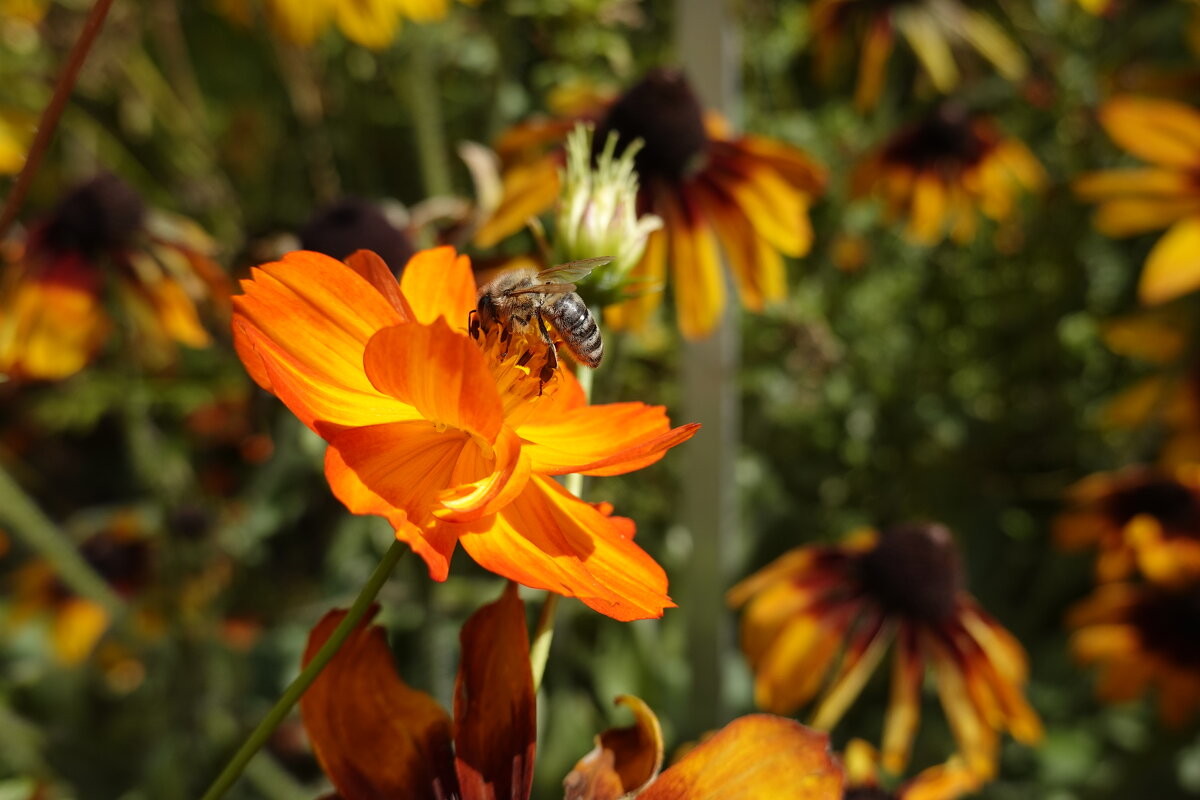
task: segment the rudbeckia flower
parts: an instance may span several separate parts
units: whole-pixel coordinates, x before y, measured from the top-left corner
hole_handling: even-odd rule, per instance
[[[932,664],[937,691],[966,765],[981,779],[993,774],[999,732],[1007,729],[1019,740],[1031,744],[1041,737],[1040,721],[1021,693],[1027,677],[1026,656],[1018,641],[986,613],[964,589],[960,557],[948,529],[938,524],[909,524],[877,532],[865,531],[841,545],[799,547],[730,589],[727,598],[733,607],[745,606],[741,633],[742,647],[755,674],[756,704],[775,713],[790,713],[808,703],[825,686],[810,723],[819,729],[831,729],[854,701],[892,643],[896,644],[891,697],[884,722],[882,760],[889,772],[903,773],[918,725],[925,663]],[[844,651],[839,666],[827,679],[839,651]]]
[[[1096,566],[1097,578],[1103,582],[1130,577],[1135,568],[1153,582],[1178,586],[1200,579],[1200,465],[1191,464],[1168,470],[1136,468],[1113,474],[1099,474],[1088,477],[1071,489],[1069,499],[1073,507],[1056,521],[1055,534],[1059,544],[1068,550],[1093,545],[1100,547]]]
[[[359,249],[365,249],[374,252],[393,268],[399,269],[411,258],[415,251],[408,234],[392,222],[378,204],[356,197],[345,197],[315,211],[298,232],[300,248],[325,254],[339,260],[346,258]]]
[[[1042,166],[1022,142],[1004,136],[990,119],[980,116],[970,117],[960,109],[944,106],[925,119],[900,131],[858,166],[853,177],[854,196],[876,195],[882,199],[887,220],[907,219],[906,236],[918,244],[933,245],[949,234],[956,242],[965,243],[975,238],[979,214],[1001,223],[1014,215],[1017,195],[1042,190],[1046,180]]]
[[[500,599],[475,613],[460,631],[461,653],[452,718],[431,696],[408,687],[397,674],[382,628],[357,628],[300,701],[303,720],[318,759],[343,800],[386,798],[486,800],[528,800],[532,780],[536,737],[536,710],[523,605],[511,583]],[[564,783],[568,800],[615,800],[621,796],[649,800],[699,800],[706,797],[805,800],[841,800],[841,770],[828,752],[826,737],[787,719],[756,715],[735,720],[662,774],[662,736],[656,717],[638,698],[621,699],[635,711],[637,721],[632,728],[609,730],[597,738],[597,750],[580,762]],[[336,627],[344,612],[331,612],[311,633],[304,660],[308,662]]]
[[[1002,75],[1011,81],[1023,79],[1027,69],[1025,57],[995,20],[969,3],[958,0],[818,0],[812,8],[812,25],[819,72],[826,81],[838,72],[849,39],[857,44],[860,51],[855,104],[861,109],[873,109],[881,95],[897,33],[907,42],[933,85],[939,92],[946,93],[954,89],[960,77],[953,53],[954,47],[969,47],[991,62]]]
[[[481,566],[525,585],[576,597],[600,612],[621,620],[658,617],[670,603],[664,571],[633,542],[634,525],[568,493],[553,477],[570,473],[600,476],[630,472],[658,461],[666,450],[692,437],[698,425],[671,429],[663,408],[631,402],[589,407],[576,380],[563,369],[544,371],[549,350],[536,334],[504,336],[499,325],[477,341],[468,331],[478,293],[468,260],[447,247],[418,253],[406,266],[399,284],[379,257],[363,250],[344,263],[302,250],[256,269],[234,301],[234,343],[251,377],[282,400],[307,426],[327,440],[326,475],[335,494],[353,513],[382,515],[427,563],[432,578],[443,581],[458,543]]]
[[[617,154],[639,139],[644,143],[633,159],[639,181],[639,213],[661,217],[663,228],[650,234],[644,255],[629,277],[635,282],[662,286],[669,263],[679,327],[688,338],[706,337],[715,327],[725,306],[725,283],[718,251],[724,252],[744,307],[755,312],[786,295],[786,276],[782,256],[800,257],[808,252],[813,238],[807,209],[824,188],[825,172],[801,151],[777,141],[752,135],[734,136],[718,118],[706,118],[687,79],[678,71],[661,69],[653,71],[614,102],[575,119],[537,120],[514,128],[496,144],[504,163],[502,200],[476,234],[476,243],[487,248],[522,228],[528,219],[548,209],[559,195],[564,139],[579,119],[596,123],[594,148],[603,148],[613,130],[619,135]],[[611,308],[605,319],[615,327],[638,327],[661,303],[661,293],[650,293]]]
[[[1088,173],[1074,181],[1075,192],[1084,201],[1100,203],[1092,222],[1098,231],[1110,237],[1124,237],[1169,228],[1149,252],[1139,283],[1139,298],[1146,304],[1160,304],[1200,288],[1200,183],[1195,179],[1200,166],[1200,111],[1181,102],[1123,95],[1104,102],[1099,111],[1099,121],[1112,140],[1123,149],[1150,165],[1141,167],[1111,169]]]
[[[443,19],[448,12],[449,0],[265,0],[263,7],[269,22],[280,37],[307,47],[332,25],[336,25],[346,37],[359,44],[372,49],[382,49],[391,43],[399,31],[402,18],[421,23]],[[249,25],[253,18],[254,5],[248,0],[219,0],[225,15],[242,24]]]
[[[119,299],[140,356],[154,365],[173,359],[176,343],[199,348],[209,345],[212,340],[200,320],[201,303],[228,297],[228,282],[220,268],[207,256],[213,245],[192,223],[147,209],[138,195],[118,178],[107,173],[86,182],[67,195],[51,215],[32,226],[14,263],[8,264],[0,288],[0,374],[18,378],[50,380],[66,378],[83,368],[105,342],[112,325],[102,299],[110,287]]]
[[[946,763],[925,769],[913,778],[902,783],[893,791],[884,788],[880,779],[878,767],[878,755],[871,745],[860,739],[853,739],[847,744],[843,757],[846,773],[846,787],[843,800],[955,800],[980,789],[981,780],[957,757],[950,758]]]
[[[1157,692],[1159,714],[1167,725],[1178,728],[1188,723],[1200,708],[1200,623],[1200,585],[1176,588],[1124,583],[1111,583],[1099,587],[1095,593],[1071,610],[1067,624],[1076,629],[1071,638],[1071,652],[1081,663],[1099,665],[1097,692],[1104,702],[1123,703],[1138,699],[1152,686]]]

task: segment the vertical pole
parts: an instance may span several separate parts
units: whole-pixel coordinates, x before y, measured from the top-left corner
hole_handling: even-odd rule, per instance
[[[740,436],[740,404],[736,386],[741,351],[736,295],[730,286],[730,302],[716,331],[706,340],[685,343],[683,356],[684,419],[703,423],[702,433],[691,443],[685,465],[683,523],[692,536],[691,562],[683,579],[678,601],[687,619],[688,649],[692,676],[687,724],[690,734],[717,728],[729,720],[723,691],[723,662],[732,640],[729,614],[722,599],[730,577],[725,570],[739,523],[735,468]],[[728,9],[728,0],[676,0],[677,44],[680,60],[704,106],[735,121],[739,111],[740,50],[737,30]]]

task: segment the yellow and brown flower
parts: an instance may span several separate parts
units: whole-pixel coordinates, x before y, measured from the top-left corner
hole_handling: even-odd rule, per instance
[[[1068,624],[1077,630],[1072,634],[1071,651],[1082,664],[1098,664],[1097,694],[1107,703],[1130,702],[1142,696],[1149,688],[1156,690],[1160,717],[1169,726],[1177,728],[1189,723],[1200,707],[1200,584],[1177,588],[1125,583],[1111,583],[1099,587],[1094,594],[1074,607],[1068,617]]]
[[[840,70],[845,52],[855,44],[860,51],[855,103],[861,110],[875,107],[883,90],[889,63],[898,33],[910,47],[935,89],[943,93],[953,90],[960,80],[960,73],[952,51],[957,47],[969,47],[985,58],[1005,77],[1013,81],[1020,80],[1028,70],[1025,57],[996,21],[972,3],[955,0],[817,0],[812,9],[812,25],[815,38],[818,72],[826,82]]]
[[[1144,265],[1139,284],[1139,297],[1144,304],[1159,304],[1200,289],[1200,111],[1181,102],[1126,95],[1111,98],[1098,111],[1099,122],[1115,143],[1150,166],[1101,170],[1080,176],[1074,183],[1075,192],[1083,201],[1099,203],[1092,224],[1106,236],[1126,237],[1166,228],[1168,232],[1153,246]]]
[[[968,769],[983,779],[993,774],[999,733],[1007,729],[1018,740],[1032,744],[1041,738],[1040,720],[1022,695],[1027,676],[1026,656],[1020,644],[964,590],[960,557],[949,530],[939,524],[912,524],[858,534],[841,545],[803,547],[792,551],[730,589],[727,600],[735,607],[745,606],[742,622],[742,647],[754,671],[756,702],[766,710],[787,714],[807,704],[825,687],[811,721],[819,729],[831,729],[857,697],[891,645],[895,643],[890,702],[885,716],[882,749],[883,764],[891,773],[903,773],[919,723],[921,691],[926,665],[931,663],[940,700]],[[838,652],[843,652],[839,667],[832,671]]]
[[[1075,485],[1068,496],[1072,509],[1059,517],[1055,524],[1055,536],[1061,547],[1072,549],[1093,546],[1098,548],[1096,567],[1098,581],[1110,581],[1128,578],[1136,570],[1153,582],[1174,586],[1182,586],[1200,579],[1200,465],[1190,464],[1170,469],[1132,468],[1117,473],[1092,475]]]
[[[984,116],[971,116],[961,109],[946,104],[921,121],[900,131],[856,168],[851,189],[856,197],[873,195],[882,199],[886,218],[890,221],[907,220],[905,235],[920,245],[934,245],[948,235],[961,244],[975,238],[980,214],[997,222],[1005,222],[1015,215],[1018,195],[1042,190],[1047,180],[1042,166],[1022,142],[1003,135],[993,121]]]
[[[82,369],[102,346],[114,326],[104,306],[104,296],[110,288],[118,298],[140,355],[151,364],[164,364],[174,357],[177,344],[205,348],[212,340],[201,321],[201,306],[208,301],[217,307],[228,300],[229,284],[221,269],[208,257],[213,244],[192,222],[147,209],[139,195],[114,175],[103,174],[70,191],[50,215],[32,227],[14,261],[6,265],[0,288],[0,373],[14,379],[60,380]]]
[[[268,21],[277,35],[302,46],[310,46],[333,24],[349,39],[370,49],[383,49],[395,39],[404,18],[421,24],[443,19],[448,12],[449,0],[264,0],[263,9]],[[248,0],[219,0],[220,7],[226,16],[247,27],[253,21],[255,4]]]
[[[783,256],[798,257],[808,253],[813,238],[807,209],[824,188],[825,172],[800,150],[771,139],[751,135],[733,136],[722,121],[706,116],[684,74],[663,69],[653,71],[614,102],[569,119],[534,120],[510,130],[496,145],[504,164],[502,198],[475,235],[479,246],[490,247],[523,227],[528,219],[548,209],[558,199],[566,136],[580,119],[597,123],[593,147],[603,148],[611,131],[619,134],[618,154],[637,139],[643,143],[634,160],[639,180],[639,212],[657,214],[664,226],[651,234],[643,256],[630,278],[651,287],[666,284],[669,263],[679,328],[690,339],[708,335],[719,322],[726,301],[719,252],[723,250],[744,308],[756,311],[787,294]],[[661,302],[661,294],[652,292],[611,308],[606,318],[612,326],[640,327]]]

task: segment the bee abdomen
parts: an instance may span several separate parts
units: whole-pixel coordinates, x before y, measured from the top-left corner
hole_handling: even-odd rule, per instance
[[[603,354],[603,345],[599,328],[590,312],[577,293],[569,293],[561,296],[553,305],[551,317],[553,325],[572,354],[584,365],[595,368],[600,362]]]

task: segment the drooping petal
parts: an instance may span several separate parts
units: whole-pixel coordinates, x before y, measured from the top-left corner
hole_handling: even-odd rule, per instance
[[[475,243],[480,247],[491,247],[522,228],[529,218],[536,216],[552,206],[559,193],[559,156],[551,154],[528,163],[517,165],[506,171],[503,180],[503,197],[499,206],[491,217],[475,233]]]
[[[842,797],[843,771],[828,750],[828,737],[788,719],[762,714],[755,714],[738,718],[697,746],[638,795],[639,800],[837,800]]]
[[[865,619],[859,623],[859,628],[842,657],[842,662],[812,717],[812,726],[820,730],[832,730],[861,692],[885,653],[895,627],[886,623],[882,615],[876,615],[874,619]]]
[[[1134,196],[1108,200],[1099,205],[1093,217],[1093,225],[1102,234],[1116,238],[1135,235],[1168,227],[1178,221],[1200,213],[1200,196],[1163,197],[1159,196]]]
[[[1138,291],[1141,302],[1148,305],[1164,303],[1200,289],[1200,217],[1193,217],[1176,223],[1154,246],[1147,258],[1139,283]]]
[[[898,774],[902,773],[909,760],[912,743],[919,725],[920,713],[920,690],[925,670],[916,633],[911,625],[902,625],[898,634],[892,674],[889,703],[885,715],[882,745],[882,763],[888,771]]]
[[[778,713],[789,713],[804,705],[818,692],[841,645],[857,605],[836,610],[811,610],[798,614],[785,626],[767,649],[756,669],[755,696],[756,706]]]
[[[692,205],[692,200],[681,196],[672,198],[664,193],[663,219],[669,240],[672,281],[679,327],[685,337],[694,339],[708,336],[720,320],[725,304],[725,280],[721,268],[715,238],[710,224]]]
[[[378,626],[366,627],[370,614],[348,637],[346,642],[299,701],[300,711],[309,737],[321,766],[344,800],[388,800],[399,797],[433,800],[455,795],[458,788],[453,766],[450,717],[431,696],[408,687],[396,673],[393,658],[387,645],[384,630]],[[339,610],[327,613],[311,633],[303,658],[307,666],[347,613]]]
[[[367,377],[377,390],[414,407],[429,421],[473,434],[489,444],[495,441],[504,420],[501,398],[482,351],[468,335],[453,331],[444,318],[437,318],[430,325],[412,322],[391,326],[376,333],[367,344],[363,363]]]
[[[858,78],[854,98],[854,106],[861,111],[867,111],[875,107],[882,92],[887,74],[886,67],[894,46],[894,33],[891,25],[886,17],[881,16],[872,21],[863,42],[858,72]]]
[[[1110,98],[1099,111],[1100,122],[1113,140],[1128,152],[1150,163],[1171,167],[1191,168],[1200,164],[1200,112],[1186,105],[1173,101],[1131,96]]]
[[[509,583],[498,600],[479,609],[464,625],[460,634],[462,654],[455,689],[455,765],[464,800],[527,800],[532,782],[536,737],[536,703],[524,609],[515,585]]]
[[[907,782],[900,788],[898,795],[905,800],[953,800],[978,790],[982,783],[979,777],[964,764],[961,759],[956,757],[943,764],[927,768],[912,780]]]
[[[416,320],[424,324],[432,323],[438,316],[443,316],[452,329],[466,330],[469,313],[476,307],[476,284],[469,260],[466,256],[456,254],[452,247],[440,247],[419,252],[408,262],[400,280],[401,291],[413,310]]]
[[[616,525],[592,506],[576,498],[551,479],[534,474],[524,492],[495,517],[456,527],[462,547],[484,568],[530,587],[545,589],[579,599],[591,608],[621,621],[660,617],[664,608],[675,606],[666,594],[667,580],[662,568],[632,540],[622,525]]]
[[[808,200],[805,194],[788,183],[767,162],[746,156],[733,149],[714,149],[713,161],[705,176],[728,197],[734,205],[741,209],[756,231],[784,254],[795,257],[805,254],[811,242],[806,240],[806,232],[801,222],[807,213]]]
[[[615,330],[641,330],[661,304],[666,273],[667,247],[667,233],[661,228],[650,233],[642,258],[630,273],[630,279],[639,294],[627,301],[607,307],[603,313],[606,326]]]
[[[1161,168],[1138,168],[1134,169],[1116,169],[1096,171],[1082,175],[1073,182],[1072,188],[1077,196],[1086,201],[1098,201],[1134,195],[1173,197],[1181,197],[1194,194],[1197,188],[1186,172]]]
[[[657,776],[663,761],[663,741],[661,727],[654,713],[645,702],[635,696],[621,695],[616,698],[616,703],[628,706],[635,714],[635,725],[623,728],[612,728],[597,736],[595,748],[576,763],[564,781],[565,800],[614,800],[634,794]]]

